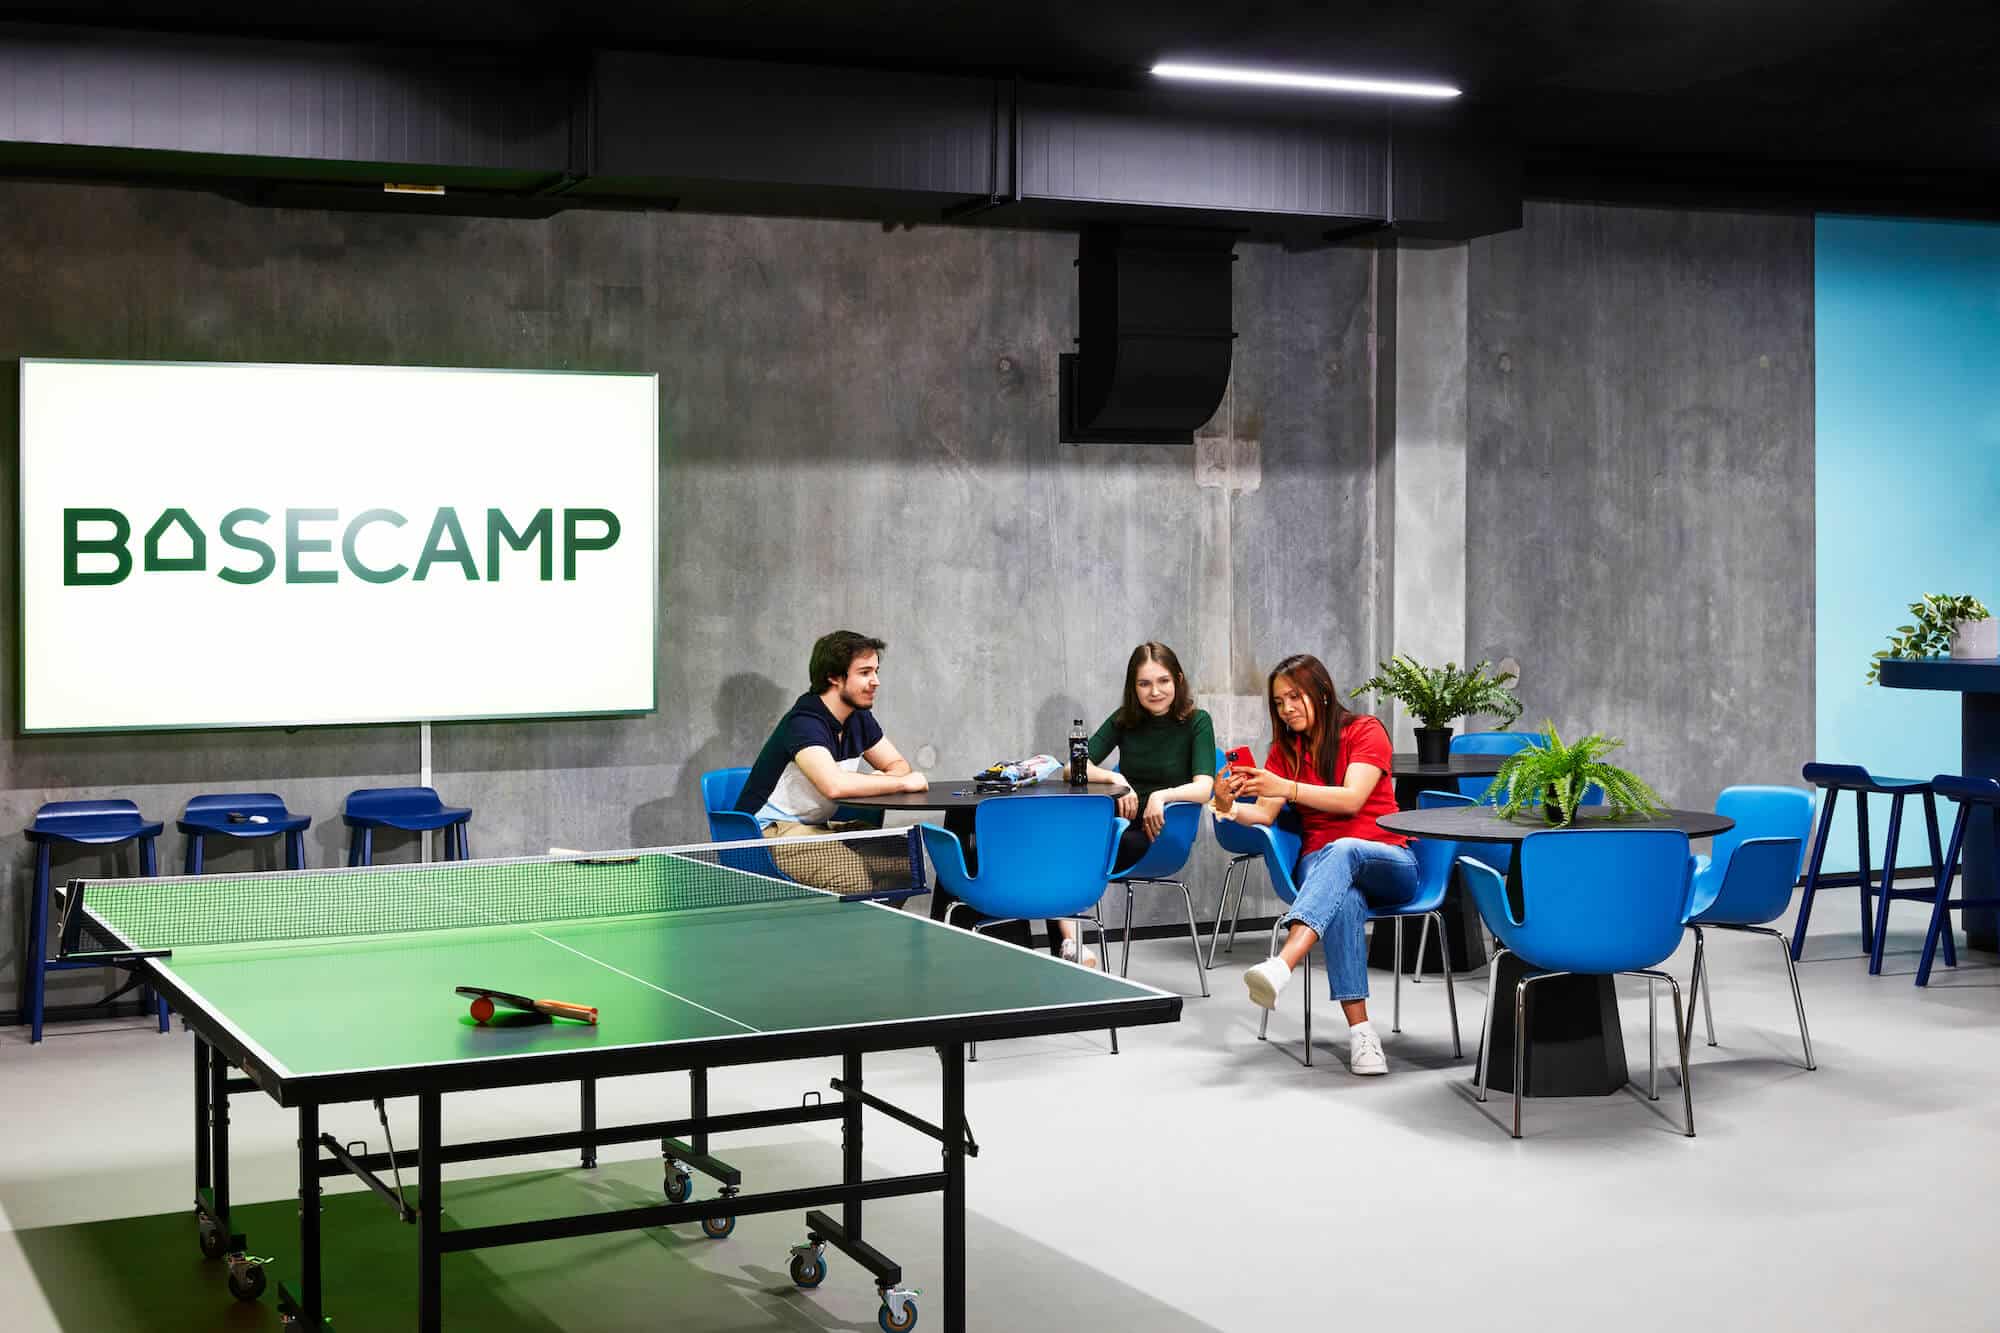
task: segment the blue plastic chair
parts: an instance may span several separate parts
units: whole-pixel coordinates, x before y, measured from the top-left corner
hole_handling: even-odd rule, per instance
[[[304,868],[303,831],[311,825],[311,815],[293,815],[279,796],[271,793],[200,794],[189,801],[176,825],[185,840],[184,873],[191,876],[204,873],[205,839],[209,836],[222,836],[245,841],[284,835],[286,869]]]
[[[1456,734],[1451,741],[1450,750],[1451,754],[1511,755],[1537,743],[1540,738],[1534,732],[1488,731]],[[1462,777],[1457,780],[1459,793],[1478,803],[1494,804],[1498,802],[1487,800],[1485,794],[1494,780],[1490,777]]]
[[[1534,972],[1516,983],[1514,1002],[1513,1137],[1519,1138],[1528,1038],[1528,998],[1532,983],[1565,974],[1642,976],[1649,981],[1649,1001],[1656,981],[1672,987],[1687,1136],[1694,1137],[1687,1031],[1678,981],[1658,967],[1678,949],[1691,902],[1693,865],[1686,834],[1674,829],[1560,830],[1529,834],[1519,845],[1522,911],[1516,916],[1508,901],[1503,875],[1469,855],[1458,860],[1461,872],[1483,917],[1501,942],[1490,967],[1488,999],[1476,1070],[1477,1100],[1487,1101],[1487,1065],[1501,958],[1514,953]],[[1648,1097],[1657,1101],[1657,1021],[1650,1028]]]
[[[1733,828],[1714,839],[1712,856],[1696,856],[1689,926],[1695,937],[1695,954],[1689,993],[1690,1009],[1700,995],[1709,1046],[1716,1046],[1703,930],[1715,927],[1762,935],[1779,941],[1787,967],[1807,1070],[1815,1069],[1803,1001],[1789,939],[1781,932],[1767,927],[1788,910],[1813,824],[1813,800],[1803,789],[1782,786],[1737,786],[1725,789],[1718,797],[1716,811],[1736,821]]]
[[[1839,792],[1855,793],[1860,918],[1862,945],[1870,952],[1869,974],[1881,972],[1888,906],[1894,898],[1933,901],[1943,874],[1941,841],[1934,793],[1928,780],[1873,776],[1862,766],[1814,762],[1803,765],[1802,777],[1825,793],[1790,950],[1795,962],[1802,956],[1812,905],[1817,894],[1827,840]],[[1936,872],[1931,888],[1896,890],[1893,885],[1905,801],[1914,794],[1923,800],[1930,849]],[[1881,885],[1873,885],[1867,797],[1875,793],[1892,798]],[[1944,945],[1948,965],[1955,966],[1955,950],[1949,934],[1945,934]]]
[[[1936,775],[1930,783],[1935,793],[1955,802],[1959,808],[1938,880],[1915,984],[1927,987],[1938,946],[1942,941],[1947,967],[1956,967],[1949,907],[2000,907],[2000,897],[1962,897],[1953,900],[1950,895],[1974,808],[1986,808],[1994,821],[1995,860],[2000,862],[2000,780],[1952,775]]]
[[[445,861],[469,859],[466,831],[473,810],[444,806],[433,787],[358,789],[347,794],[342,815],[350,830],[348,866],[372,865],[373,831],[379,827],[418,832],[447,828]]]
[[[734,808],[750,771],[746,766],[706,771],[700,781],[710,840],[718,843],[763,841],[762,830],[755,817]],[[718,853],[720,863],[730,868],[780,879],[789,879],[779,869],[766,850],[759,847],[744,847]]]
[[[1202,806],[1192,802],[1169,802],[1165,807],[1162,831],[1135,863],[1112,871],[1112,882],[1124,886],[1126,899],[1120,976],[1128,976],[1134,914],[1135,884],[1153,884],[1178,888],[1183,895],[1201,994],[1206,998],[1210,994],[1191,894],[1185,882],[1175,877],[1183,872],[1199,834]],[[1213,772],[1223,767],[1224,752],[1217,747]]]
[[[980,867],[976,876],[967,871],[963,845],[955,834],[931,822],[917,825],[939,886],[958,898],[946,915],[946,922],[962,906],[982,917],[971,926],[975,933],[1018,921],[1068,920],[1095,925],[1101,956],[1108,957],[1108,945],[1098,906],[1107,889],[1119,838],[1128,822],[1116,816],[1114,799],[1107,795],[1067,794],[1029,797],[995,797],[980,801],[974,813]],[[1116,1029],[1111,1029],[1111,1053],[1118,1052]],[[969,1057],[976,1059],[976,1045],[968,1045]]]
[[[29,926],[28,1003],[32,1044],[43,1039],[47,973],[102,968],[102,963],[48,958],[51,860],[54,843],[112,848],[132,840],[137,842],[141,874],[148,877],[157,875],[155,840],[163,830],[163,823],[146,821],[133,801],[117,798],[100,800],[53,802],[42,804],[24,834],[37,847]],[[161,1033],[169,1031],[168,1009],[163,997],[150,996]],[[107,1004],[137,984],[144,995],[149,989],[136,979],[104,999]]]
[[[1218,826],[1218,836],[1225,826],[1248,836],[1242,842],[1259,846],[1275,893],[1288,907],[1298,896],[1294,873],[1302,844],[1299,828],[1288,810],[1275,825],[1245,826],[1230,821]],[[1417,848],[1420,890],[1414,900],[1388,908],[1369,908],[1369,921],[1419,916],[1436,919],[1441,945],[1448,952],[1441,906],[1449,887],[1452,858],[1446,852],[1458,845],[1440,840],[1417,840],[1435,844],[1428,850]],[[1305,1036],[1304,1065],[1312,1064],[1311,1031],[1312,1007],[1311,965],[1309,953],[1300,968]],[[1392,989],[1392,1032],[1400,1033],[1400,988],[1402,977],[1402,933],[1396,931]],[[1452,978],[1447,967],[1445,978],[1455,1057],[1462,1055]],[[1420,793],[1420,807],[1462,803],[1454,793]],[[1279,924],[1274,922],[1267,956],[1276,956],[1281,944]],[[1259,1040],[1267,1039],[1269,1010],[1260,1019]],[[1419,945],[1419,959],[1428,936],[1428,920]]]

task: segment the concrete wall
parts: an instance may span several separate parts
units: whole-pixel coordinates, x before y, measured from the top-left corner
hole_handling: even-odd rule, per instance
[[[1813,743],[1814,447],[1813,219],[1535,204],[1520,231],[1473,242],[1470,250],[1467,655],[1519,660],[1525,725],[1550,717],[1565,731],[1597,729],[1627,740],[1619,758],[1678,806],[1707,807],[1721,787],[1740,782],[1795,782]]]
[[[811,638],[844,625],[889,639],[879,716],[921,767],[957,777],[995,759],[1059,746],[1071,717],[1099,718],[1115,704],[1129,646],[1152,636],[1176,645],[1229,740],[1262,743],[1262,672],[1282,652],[1319,651],[1344,683],[1373,662],[1376,510],[1370,253],[1240,248],[1234,385],[1199,450],[1057,445],[1054,358],[1072,346],[1075,239],[1062,235],[656,214],[577,213],[538,223],[253,210],[203,194],[0,182],[0,355],[392,363],[659,371],[663,394],[661,711],[646,718],[438,726],[434,781],[448,801],[474,806],[474,855],[700,839],[698,772],[747,760],[804,680]],[[21,738],[12,665],[0,679],[0,1009],[16,993],[32,856],[19,831],[42,801],[122,794],[168,824],[163,869],[181,855],[170,820],[202,790],[273,789],[318,819],[308,841],[314,865],[341,859],[340,797],[352,787],[416,781],[415,727]],[[176,644],[133,644],[111,623],[83,651],[227,653],[232,635],[292,632],[279,624],[193,624]],[[0,512],[16,514],[16,377],[0,374]],[[1198,907],[1212,911],[1220,863],[1206,847],[1195,877]],[[0,562],[0,605],[17,600],[11,554]],[[91,856],[59,858],[57,875],[99,873]],[[257,868],[242,850],[210,860],[219,869]],[[71,977],[57,1001],[95,992]],[[1163,897],[1141,919],[1169,917]]]

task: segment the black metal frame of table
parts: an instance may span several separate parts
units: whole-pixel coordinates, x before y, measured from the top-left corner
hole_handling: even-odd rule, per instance
[[[1630,1080],[1612,976],[1568,975],[1537,982],[1529,1015],[1529,1043],[1525,1059],[1526,1095],[1538,1097],[1603,1096],[1620,1092]],[[1413,837],[1438,837],[1464,842],[1512,845],[1551,826],[1536,818],[1501,820],[1484,806],[1401,812],[1378,819],[1382,827]],[[1734,821],[1710,811],[1666,810],[1658,820],[1632,820],[1580,814],[1576,828],[1676,828],[1694,838],[1709,838],[1733,828]],[[1485,1055],[1489,1088],[1512,1092],[1514,1036],[1512,1004],[1494,1004],[1493,1029]],[[1500,959],[1491,982],[1495,994],[1508,994],[1533,969],[1510,952]],[[1506,878],[1509,901],[1521,902],[1519,855],[1510,855]]]

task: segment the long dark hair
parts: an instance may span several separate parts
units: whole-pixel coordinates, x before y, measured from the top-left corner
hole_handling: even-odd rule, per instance
[[[1267,703],[1273,735],[1273,749],[1283,747],[1291,760],[1294,773],[1303,771],[1302,757],[1309,752],[1321,783],[1332,784],[1339,780],[1333,769],[1337,760],[1339,736],[1353,712],[1343,706],[1330,672],[1318,658],[1309,654],[1295,654],[1284,659],[1273,668],[1267,680]],[[1280,718],[1275,699],[1275,686],[1280,677],[1288,678],[1312,702],[1313,724],[1302,736],[1291,731]]]
[[[1121,705],[1117,717],[1118,729],[1128,731],[1135,729],[1149,716],[1138,699],[1136,686],[1137,674],[1141,667],[1150,662],[1156,662],[1167,669],[1172,678],[1175,694],[1168,716],[1175,722],[1188,720],[1196,709],[1194,697],[1177,655],[1169,647],[1156,641],[1147,641],[1135,648],[1128,661]]]

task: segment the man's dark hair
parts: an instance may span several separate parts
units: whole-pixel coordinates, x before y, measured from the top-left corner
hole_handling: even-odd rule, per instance
[[[887,647],[885,640],[842,629],[825,635],[815,642],[810,657],[811,693],[820,693],[827,689],[832,681],[846,676],[855,657],[869,652],[880,653]]]

